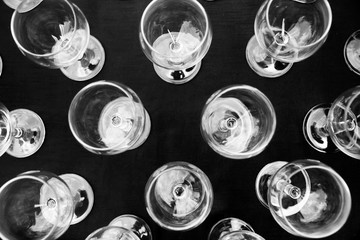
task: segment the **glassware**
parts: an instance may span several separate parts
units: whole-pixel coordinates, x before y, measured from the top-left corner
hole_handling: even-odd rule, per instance
[[[45,127],[42,120],[35,112],[25,109],[16,109],[10,112],[0,101],[0,157],[6,152],[12,156],[19,158],[27,157],[33,154],[40,148],[44,141],[45,135]]]
[[[316,160],[304,159],[306,160],[298,160],[290,163],[286,162],[278,161],[268,164],[260,171],[256,179],[256,189],[257,197],[263,205],[270,209],[271,214],[279,225],[288,232],[296,236],[310,238],[323,238],[331,235],[338,231],[345,223],[349,215],[351,208],[351,197],[349,189],[346,183],[338,173],[328,166]]]
[[[77,93],[71,103],[68,115],[69,124],[72,132],[77,141],[86,149],[93,153],[110,155],[119,153],[139,147],[147,138],[149,134],[151,126],[150,118],[136,93],[125,85],[112,81],[98,81],[87,85]]]
[[[104,240],[146,240],[152,240],[152,236],[151,231],[149,227],[144,220],[136,216],[126,214],[128,215],[122,215],[116,218],[107,226],[101,228],[95,231],[88,236],[85,240],[97,240],[95,239]]]
[[[345,61],[349,68],[354,72],[359,75],[360,75],[360,30],[358,30],[351,34],[351,35],[347,40],[344,47],[344,55]]]
[[[0,77],[2,73],[3,64],[1,56],[0,57]]]
[[[89,26],[85,16],[76,5],[66,0],[22,0],[14,12],[11,19],[11,33],[16,44],[22,53],[31,60],[40,65],[49,68],[61,69],[64,75],[73,80],[80,81],[88,80],[93,77],[100,71],[103,66],[105,58],[105,52],[100,42],[90,34]]]
[[[175,84],[183,84],[193,79],[200,69],[202,59],[206,54],[210,46],[212,38],[212,31],[208,16],[200,3],[195,0],[152,0],[143,12],[140,24],[140,32],[139,36],[142,49],[149,60],[153,62],[153,65],[156,72],[164,81]]]
[[[147,183],[145,189],[145,202],[147,211],[153,220],[160,226],[169,230],[180,231],[193,229],[202,223],[210,213],[213,201],[213,192],[211,184],[205,173],[195,166],[186,162],[172,162],[164,165],[159,168],[152,174]]]
[[[261,6],[257,13],[254,25],[255,35],[249,40],[246,50],[246,57],[249,65],[258,75],[271,78],[280,76],[286,73],[291,67],[293,63],[301,61],[313,55],[325,42],[331,26],[332,20],[332,14],[330,6],[327,0],[266,0]]]
[[[75,174],[65,174],[58,176],[52,173],[43,171],[29,171],[19,175],[5,183],[0,189],[0,237],[7,240],[30,239],[57,239],[66,231],[71,224],[75,224],[83,220],[90,212],[92,208],[94,199],[93,191],[87,181],[80,176]]]
[[[201,133],[204,139],[214,151],[223,156],[228,158],[239,159],[249,158],[262,152],[269,143],[274,134],[276,126],[276,120],[275,111],[269,99],[261,92],[257,89],[253,87],[245,85],[232,85],[221,89],[215,92],[207,101],[202,111],[201,126]]]
[[[343,92],[332,104],[320,104],[313,107],[306,115],[303,124],[303,132],[306,140],[313,148],[321,152],[333,152],[338,149],[349,156],[360,160],[360,130],[358,117],[360,117],[360,85]]]
[[[208,239],[209,240],[260,240],[265,240],[260,235],[256,234],[251,226],[245,222],[237,218],[229,217],[231,218],[225,218],[216,223],[212,228],[209,234]]]

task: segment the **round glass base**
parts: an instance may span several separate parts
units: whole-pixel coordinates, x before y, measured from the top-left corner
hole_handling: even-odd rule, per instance
[[[74,174],[65,174],[58,176],[66,182],[70,189],[74,199],[75,206],[74,215],[71,224],[76,224],[80,222],[90,213],[94,203],[94,194],[92,189],[89,183],[82,177],[78,175]]]
[[[193,79],[199,71],[201,66],[201,62],[199,62],[199,63],[190,68],[189,68],[182,70],[171,70],[164,68],[158,66],[154,64],[154,68],[159,77],[165,81],[169,83],[176,84],[183,84]]]
[[[73,64],[67,67],[61,68],[61,72],[69,78],[76,81],[83,81],[88,80],[92,78],[98,74],[101,70],[104,64],[105,60],[105,53],[104,49],[99,41],[95,37],[91,36],[90,37],[89,43],[85,52],[82,58],[77,61]]]
[[[149,135],[151,128],[151,124],[150,117],[147,111],[145,109],[145,120],[144,129],[140,137],[134,145],[129,148],[129,150],[135,149],[136,148],[140,146],[145,142]]]
[[[256,179],[255,186],[256,193],[258,198],[262,205],[268,208],[268,185],[269,187],[271,177],[282,167],[286,164],[288,163],[284,161],[277,161],[268,164],[263,167],[258,174]]]
[[[229,233],[237,231],[247,231],[254,232],[253,228],[248,224],[240,219],[234,218],[230,217],[232,218],[226,218],[221,220],[214,225],[210,231],[209,235],[208,236],[208,240],[217,240],[221,239],[221,237]],[[239,238],[242,239],[244,238]]]
[[[15,10],[22,1],[23,0],[3,0],[4,3],[9,7]]]
[[[249,65],[254,72],[263,77],[273,78],[281,76],[285,74],[292,67],[293,63],[287,63],[276,60],[269,55],[263,48],[261,48],[256,39],[255,34],[249,41],[246,48],[246,58]]]
[[[352,34],[347,40],[344,47],[344,55],[345,61],[349,68],[354,72],[359,75],[360,75],[360,30],[358,30]]]
[[[332,141],[327,131],[327,118],[328,112],[330,108],[330,104],[319,104],[310,109],[306,115],[303,122],[303,133],[305,138],[309,145],[319,152],[330,153],[336,152],[338,149]]]
[[[13,127],[16,131],[13,136],[11,144],[7,150],[7,153],[12,156],[19,158],[27,157],[33,154],[40,148],[44,141],[45,135],[45,128],[44,124],[42,120],[35,112],[25,109],[17,109],[10,112],[11,123]]]
[[[110,222],[109,226],[115,226],[124,228],[129,230],[133,232],[139,239],[140,240],[151,240],[152,238],[151,231],[149,227],[146,222],[142,219],[134,215],[130,215],[126,214],[127,215],[122,215],[116,218]]]

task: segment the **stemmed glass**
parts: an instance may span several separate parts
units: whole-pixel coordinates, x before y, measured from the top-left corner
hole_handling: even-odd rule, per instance
[[[147,211],[153,220],[160,226],[169,230],[180,231],[193,229],[202,223],[210,213],[213,201],[213,191],[210,181],[203,171],[191,164],[186,162],[172,162],[162,166],[155,171],[148,180],[145,189],[145,202]]]
[[[345,61],[349,68],[354,72],[359,75],[360,75],[360,30],[358,30],[351,34],[351,35],[347,40],[344,47],[344,55]]]
[[[208,236],[208,240],[235,240],[239,239],[244,240],[264,240],[264,238],[254,232],[253,228],[250,225],[243,221],[237,218],[229,217],[231,218],[226,218],[221,220],[214,225],[211,230]]]
[[[35,112],[25,109],[16,109],[10,112],[0,101],[0,157],[6,152],[12,156],[19,158],[27,157],[33,154],[40,148],[44,141],[45,135],[45,127],[42,120]]]
[[[16,44],[22,53],[27,57],[36,63],[45,67],[59,69],[69,78],[73,80],[80,81],[88,80],[93,77],[100,71],[103,66],[105,58],[105,52],[100,42],[90,34],[89,26],[85,16],[76,5],[66,0],[22,0],[12,15],[11,24],[11,33]]]
[[[79,91],[73,99],[70,106],[68,116],[69,124],[71,131],[78,142],[85,148],[91,152],[98,154],[104,154],[109,155],[116,154],[139,147],[147,138],[149,134],[151,126],[150,118],[136,93],[125,85],[112,81],[99,81],[89,84]]]
[[[304,159],[306,160],[298,160],[290,163],[281,161],[273,162],[265,166],[258,174],[255,185],[257,196],[261,203],[269,209],[272,215],[279,225],[288,232],[299,237],[316,238],[323,238],[331,235],[338,231],[345,223],[349,215],[351,208],[351,197],[349,189],[346,183],[338,173],[328,166],[316,160]]]
[[[254,25],[255,35],[249,40],[246,50],[246,57],[249,65],[258,75],[271,78],[280,76],[286,73],[291,67],[293,63],[301,61],[311,56],[323,45],[328,35],[332,21],[332,14],[330,6],[327,0],[265,0],[257,13]]]
[[[152,236],[151,231],[149,227],[144,220],[136,216],[127,214],[126,215],[122,215],[114,219],[109,225],[96,230],[87,237],[86,240],[94,240],[98,239],[107,240],[117,240],[121,239],[128,240],[152,240]]]
[[[202,59],[207,52],[210,46],[212,38],[212,32],[210,22],[205,10],[199,2],[195,0],[152,0],[143,12],[140,24],[140,32],[139,34],[141,46],[143,51],[150,61],[152,61],[156,72],[164,81],[175,84],[180,84],[185,83],[193,79],[200,69]]]
[[[269,99],[260,91],[253,87],[245,85],[232,85],[221,89],[215,92],[207,101],[202,111],[201,126],[201,133],[204,139],[214,151],[227,158],[240,159],[250,158],[262,152],[271,140],[274,134],[276,126],[276,120],[275,111]]]
[[[5,183],[0,189],[0,237],[3,239],[13,240],[22,239],[57,239],[66,231],[71,224],[75,224],[83,220],[90,212],[93,206],[94,196],[92,189],[88,182],[80,176],[75,174],[65,174],[58,176],[52,173],[43,171],[30,171],[21,174]]]
[[[338,149],[349,156],[360,160],[360,129],[359,125],[360,109],[360,86],[356,86],[356,87],[349,89],[338,96],[332,104],[319,104],[310,109],[304,118],[303,127],[303,132],[306,140],[313,148],[321,152],[333,152]]]

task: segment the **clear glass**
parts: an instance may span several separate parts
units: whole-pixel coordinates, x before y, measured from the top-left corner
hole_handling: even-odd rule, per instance
[[[59,238],[68,228],[72,224],[78,223],[86,217],[92,208],[94,196],[90,185],[80,176],[73,174],[66,174],[58,176],[52,173],[43,171],[30,171],[21,174],[5,183],[0,189],[0,237],[7,240],[30,239],[38,240],[53,239]]]
[[[360,30],[358,30],[351,34],[351,35],[347,40],[344,47],[344,55],[345,61],[349,68],[354,72],[359,75],[360,75]]]
[[[306,140],[313,148],[321,152],[332,152],[338,149],[349,156],[360,160],[360,128],[358,119],[360,116],[360,86],[357,86],[346,91],[339,95],[332,104],[321,104],[317,105],[310,110],[305,117],[303,125],[303,132]]]
[[[332,14],[330,6],[327,0],[266,0],[261,6],[257,13],[254,24],[255,35],[249,40],[246,50],[246,58],[251,68],[259,75],[265,77],[277,77],[286,73],[291,68],[292,63],[301,61],[313,55],[325,42],[331,26],[332,20]]]
[[[243,221],[237,218],[229,217],[231,218],[226,218],[221,220],[214,225],[211,230],[208,236],[208,240],[264,240],[264,238],[254,232],[253,228],[250,225]]]
[[[342,228],[349,216],[351,208],[351,198],[350,191],[346,183],[341,176],[328,166],[316,160],[304,159],[306,160],[298,160],[290,163],[284,162],[274,162],[267,165],[259,172],[256,181],[256,193],[261,203],[269,208],[272,215],[278,224],[289,233],[299,237],[314,238],[323,238],[332,235]]]
[[[143,13],[140,24],[140,31],[139,36],[142,49],[149,60],[153,62],[155,71],[164,81],[175,84],[182,84],[193,79],[200,69],[202,59],[206,54],[211,44],[212,36],[212,31],[209,19],[202,5],[197,0],[152,0]]]
[[[139,147],[147,138],[149,134],[151,126],[150,118],[136,93],[125,85],[112,81],[98,81],[87,85],[77,93],[72,101],[69,109],[68,118],[71,131],[78,142],[89,151],[98,154],[104,154],[109,155],[116,154]]]
[[[11,23],[11,32],[14,40],[21,52],[28,58],[38,64],[45,67],[59,69],[69,78],[73,80],[80,81],[87,80],[95,76],[101,69],[104,63],[105,55],[104,50],[99,41],[90,35],[90,30],[86,18],[79,8],[74,4],[66,0],[23,0],[17,7],[12,16]]]
[[[6,152],[12,156],[19,158],[27,157],[35,153],[40,148],[44,141],[45,137],[45,127],[42,120],[35,112],[25,109],[17,109],[10,112],[0,101],[0,157]]]
[[[85,240],[145,240],[152,240],[152,236],[151,231],[149,227],[145,221],[138,217],[130,214],[125,214],[127,215],[122,215],[116,218],[107,226],[101,228],[95,231],[88,236]]]
[[[276,126],[276,118],[275,111],[269,99],[261,92],[257,89],[253,87],[245,85],[233,85],[221,89],[214,93],[207,101],[202,111],[201,126],[201,133],[204,139],[214,151],[225,157],[235,159],[243,159],[252,157],[262,152],[269,143],[274,134]]]
[[[160,167],[152,174],[147,183],[145,189],[145,202],[147,211],[153,220],[160,226],[168,230],[181,231],[193,229],[202,223],[210,213],[213,202],[213,190],[209,179],[200,169],[193,165],[185,162],[171,162]]]

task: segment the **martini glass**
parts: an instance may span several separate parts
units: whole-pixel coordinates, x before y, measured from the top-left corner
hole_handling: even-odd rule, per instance
[[[316,160],[304,159],[306,160],[298,160],[290,163],[281,161],[272,162],[263,167],[257,176],[255,185],[257,196],[260,202],[269,209],[273,217],[280,226],[289,233],[299,237],[314,238],[322,238],[327,237],[335,233],[342,228],[348,218],[351,208],[351,197],[349,189],[346,183],[340,175],[328,166]]]
[[[94,199],[93,191],[87,181],[80,176],[75,174],[65,174],[58,176],[52,173],[43,171],[30,171],[21,174],[5,183],[0,189],[0,237],[7,240],[30,239],[44,240],[47,239],[58,239],[68,228],[71,224],[75,224],[83,220],[90,212],[92,208]]]
[[[147,211],[153,220],[160,226],[166,229],[177,231],[181,231],[193,229],[202,223],[210,213],[213,201],[213,193],[211,184],[208,178],[200,169],[193,165],[185,162],[172,162],[162,166],[154,172],[147,182],[145,189],[145,202]]]
[[[347,40],[344,47],[344,55],[345,61],[347,65],[350,69],[351,70],[357,74],[360,75],[360,30],[358,30],[351,34],[351,35]]]

